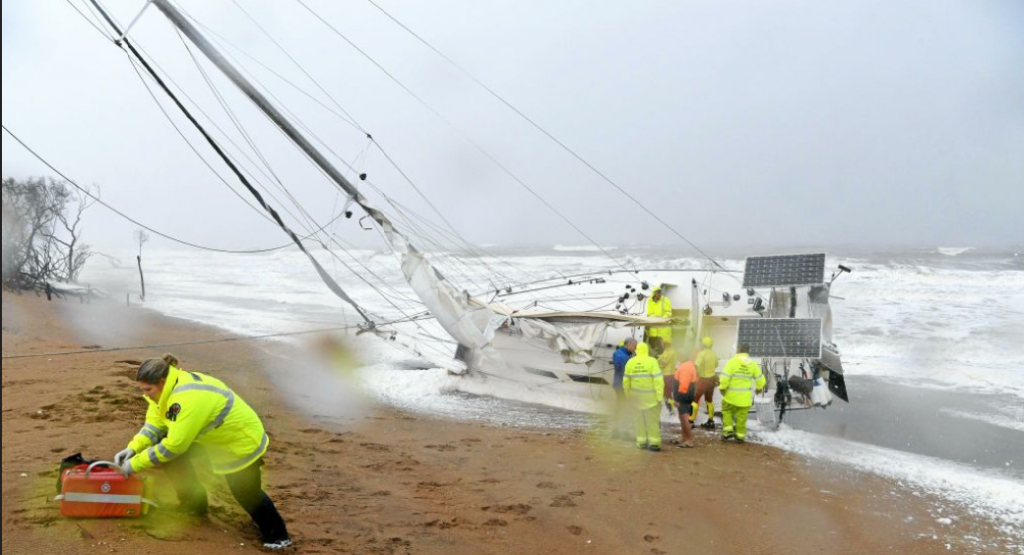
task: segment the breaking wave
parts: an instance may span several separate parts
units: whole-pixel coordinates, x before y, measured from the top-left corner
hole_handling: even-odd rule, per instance
[[[938,253],[942,255],[952,257],[956,257],[967,253],[973,251],[978,250],[974,247],[939,247],[937,250]]]

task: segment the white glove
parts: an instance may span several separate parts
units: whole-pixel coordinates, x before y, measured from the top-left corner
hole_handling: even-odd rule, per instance
[[[131,463],[131,459],[126,460],[121,467],[122,472],[124,476],[129,477],[135,474],[135,471]]]
[[[136,456],[136,452],[130,449],[126,449],[116,454],[113,460],[114,463],[119,466],[123,466],[129,461]]]

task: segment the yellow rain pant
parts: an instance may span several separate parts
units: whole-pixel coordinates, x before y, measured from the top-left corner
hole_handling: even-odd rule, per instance
[[[661,413],[662,409],[661,404],[647,409],[635,411],[634,415],[637,437],[637,444],[638,448],[644,448],[649,447],[660,448],[662,445],[661,422]]]
[[[747,424],[751,407],[740,407],[727,403],[723,403],[723,411],[724,433],[725,437],[733,437],[742,441],[746,439],[747,433]]]

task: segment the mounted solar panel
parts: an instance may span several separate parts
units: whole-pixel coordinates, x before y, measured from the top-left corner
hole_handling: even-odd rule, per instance
[[[822,337],[823,321],[819,319],[751,319],[740,321],[738,344],[749,346],[751,350],[750,356],[758,358],[819,359],[822,355]]]
[[[826,254],[813,254],[811,255],[798,255],[755,257],[751,257],[747,259],[744,283],[744,287],[751,288],[767,288],[821,285],[825,283],[825,274]]]

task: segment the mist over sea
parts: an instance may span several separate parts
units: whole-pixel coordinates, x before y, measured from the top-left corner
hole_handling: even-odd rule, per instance
[[[833,287],[836,340],[843,354],[853,403],[794,417],[779,433],[759,432],[756,440],[806,455],[826,468],[836,465],[878,474],[1005,523],[1007,533],[1024,534],[1024,297],[1024,253],[1018,248],[980,249],[953,246],[924,249],[877,250],[797,248],[717,251],[726,267],[741,271],[745,255],[828,251],[830,270],[841,264],[854,269]],[[251,336],[338,327],[356,323],[355,314],[326,289],[301,253],[287,251],[250,257],[154,249],[144,254],[149,310]],[[414,350],[399,349],[369,336],[352,340],[373,379],[375,395],[382,402],[437,417],[536,427],[584,427],[591,423],[586,402],[453,377],[439,367],[453,354],[452,344],[416,340]],[[460,286],[480,292],[545,277],[568,276],[614,268],[613,263],[594,247],[559,246],[486,249],[502,259],[438,257]],[[358,303],[387,319],[420,311],[392,253],[368,251],[316,255]],[[139,294],[138,274],[133,255],[118,252],[122,265],[98,257],[91,262],[83,280],[121,300]],[[706,269],[706,263],[681,250],[622,246],[605,250],[634,268]],[[364,281],[345,268],[370,268],[377,275]],[[431,336],[444,333],[426,324]],[[406,325],[414,340],[418,330]]]

